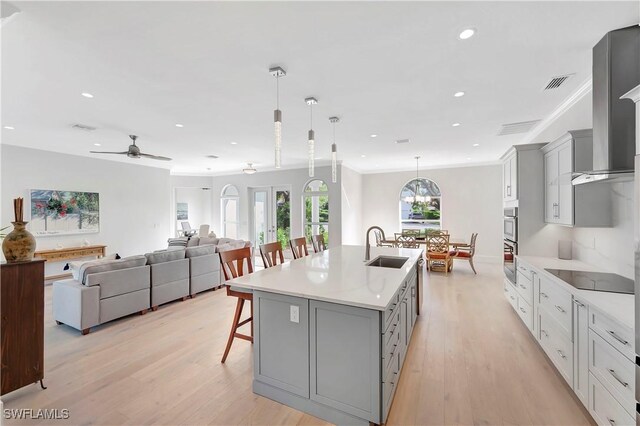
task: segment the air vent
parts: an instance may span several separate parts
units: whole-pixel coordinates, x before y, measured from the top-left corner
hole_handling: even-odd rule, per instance
[[[499,132],[498,131],[498,136],[509,135],[513,134],[526,133],[538,124],[541,120],[531,120],[533,121],[520,122],[505,124],[503,124]]]
[[[73,129],[91,132],[96,130],[96,127],[94,127],[82,124],[74,124],[71,126]]]
[[[400,139],[402,140],[397,140],[396,143],[399,144],[406,144],[410,142],[409,139]]]
[[[562,85],[574,74],[566,74],[568,75],[563,75],[554,77],[551,79],[543,90],[550,90],[559,88]]]
[[[207,155],[206,158],[213,159],[218,159],[219,157],[220,156],[212,155]]]

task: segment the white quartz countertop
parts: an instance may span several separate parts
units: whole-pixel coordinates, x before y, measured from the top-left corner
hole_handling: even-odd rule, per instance
[[[522,256],[518,255],[517,258],[529,264],[537,269],[547,277],[560,285],[566,290],[583,301],[596,308],[620,323],[632,329],[635,329],[635,308],[634,295],[595,291],[577,289],[554,275],[546,271],[545,268],[554,269],[601,272],[611,272],[588,264],[577,260],[562,260],[555,258],[528,256]]]
[[[377,310],[385,310],[391,299],[422,254],[423,250],[383,247],[371,247],[371,261],[380,255],[409,257],[400,269],[367,266],[365,262],[365,246],[343,246],[328,249],[323,252],[311,255],[234,279],[226,283],[238,287],[311,299]]]

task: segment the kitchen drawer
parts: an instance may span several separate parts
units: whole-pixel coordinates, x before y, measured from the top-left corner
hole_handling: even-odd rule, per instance
[[[572,297],[570,293],[564,290],[558,284],[547,278],[541,275],[540,279],[539,302],[539,306],[543,308],[557,321],[561,331],[571,340],[572,332]]]
[[[384,312],[384,320],[382,330],[384,334],[388,329],[391,324],[394,317],[396,317],[399,311],[399,300],[400,294],[398,291],[392,298],[387,308]]]
[[[529,303],[521,296],[518,296],[518,301],[517,312],[520,317],[529,330],[533,333],[533,326],[534,316],[533,309]]]
[[[525,299],[528,304],[533,305],[533,281],[529,278],[528,278],[519,271],[518,270],[516,278],[516,285],[518,293]]]
[[[394,319],[392,323],[387,332],[384,333],[383,338],[383,350],[382,354],[383,362],[383,372],[388,366],[397,351],[400,341],[400,328],[401,324],[400,319],[400,309],[398,309]]]
[[[626,410],[632,416],[635,410],[635,368],[634,364],[597,334],[592,330],[590,330],[589,337],[590,359],[589,366],[589,370]]]
[[[526,263],[525,263],[518,259],[516,263],[517,267],[517,272],[519,272],[527,278],[527,279],[532,280],[532,275],[533,269]]]
[[[540,330],[540,342],[543,349],[547,354],[561,374],[570,386],[573,386],[573,345],[571,341],[565,334],[560,331],[558,322],[544,310],[539,310]]]
[[[396,388],[399,377],[399,351],[396,352],[388,369],[386,370],[382,385],[383,418],[383,422],[386,421]]]
[[[633,329],[616,322],[592,307],[589,312],[590,316],[589,327],[596,332],[631,361],[635,363],[635,337]]]
[[[613,426],[636,425],[634,418],[623,408],[594,375],[589,373],[589,411],[596,422],[601,426]]]
[[[505,295],[507,299],[511,305],[513,309],[517,311],[518,306],[517,305],[517,292],[509,280],[505,279],[504,282],[504,287]]]

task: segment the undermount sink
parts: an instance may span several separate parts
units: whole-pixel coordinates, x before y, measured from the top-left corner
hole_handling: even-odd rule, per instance
[[[402,267],[409,258],[408,257],[386,256],[379,256],[367,263],[367,266],[380,267],[389,268],[393,268],[398,269]]]

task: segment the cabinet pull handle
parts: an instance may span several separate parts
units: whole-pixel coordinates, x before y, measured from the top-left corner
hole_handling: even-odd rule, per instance
[[[627,388],[629,384],[628,383],[623,381],[616,373],[615,370],[611,369],[608,369],[609,373],[622,385]]]
[[[548,332],[546,330],[542,329],[541,328],[541,333],[542,333],[547,337],[549,337]]]
[[[560,312],[562,313],[566,313],[566,311],[560,306],[559,305],[555,305],[556,309]]]
[[[542,292],[540,292],[540,295],[545,298],[548,298],[548,295],[546,293]]]
[[[510,296],[511,299],[514,300],[515,300],[514,296]]]
[[[611,426],[615,426],[616,424],[615,420],[608,418],[607,419]]]
[[[526,290],[528,288],[526,286],[520,285],[521,288]]]
[[[581,307],[585,307],[585,305],[579,301],[575,299],[574,298],[574,302],[577,306]]]
[[[566,356],[561,350],[557,350],[558,353],[563,360],[564,358],[565,360]]]
[[[523,312],[525,315],[527,313],[526,310],[522,309],[524,308],[519,308],[521,312]]]
[[[619,337],[614,331],[608,330],[607,330],[610,335],[619,342],[623,344],[623,345],[627,345],[628,343],[629,342]]]

